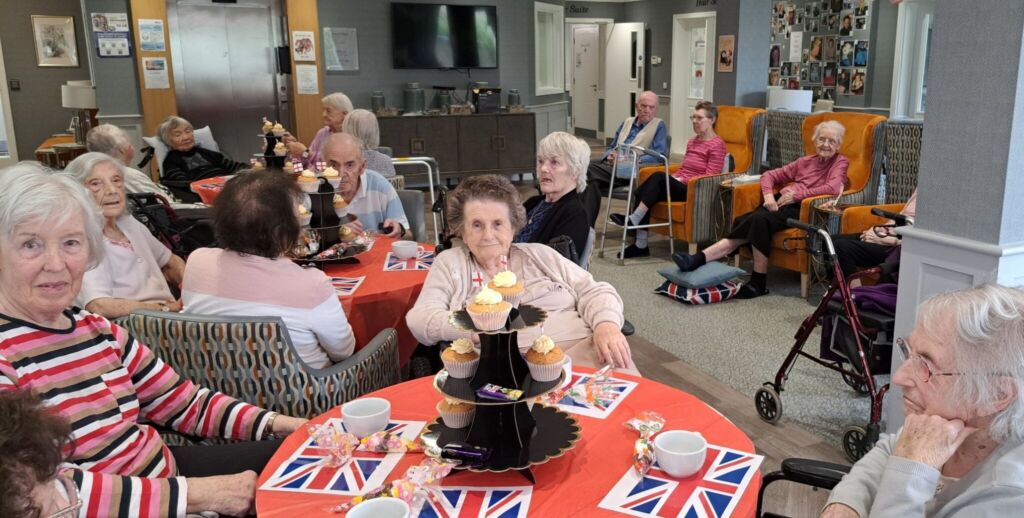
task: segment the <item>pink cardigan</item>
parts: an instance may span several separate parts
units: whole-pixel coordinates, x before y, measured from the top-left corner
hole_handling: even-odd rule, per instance
[[[837,196],[842,192],[847,180],[848,159],[837,153],[824,162],[815,155],[802,157],[782,167],[768,171],[762,175],[760,182],[762,192],[766,198],[773,196],[774,189],[778,186],[782,186],[781,192],[792,192],[797,203],[805,198],[821,195],[828,195]]]

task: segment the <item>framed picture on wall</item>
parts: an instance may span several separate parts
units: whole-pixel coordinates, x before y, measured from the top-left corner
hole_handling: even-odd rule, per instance
[[[717,70],[719,72],[733,72],[734,68],[733,64],[735,48],[735,35],[720,35],[718,44],[719,56]]]
[[[31,19],[38,66],[43,67],[79,67],[74,19],[72,16],[54,16],[32,15]]]

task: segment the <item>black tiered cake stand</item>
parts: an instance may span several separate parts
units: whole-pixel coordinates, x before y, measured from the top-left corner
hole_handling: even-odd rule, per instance
[[[286,156],[277,156],[274,152],[274,148],[278,142],[283,142],[283,137],[278,137],[272,132],[268,132],[265,134],[260,136],[260,138],[265,138],[266,144],[264,152],[262,156],[263,157],[268,168],[272,168],[283,169],[286,160]]]
[[[466,379],[453,378],[444,370],[435,377],[435,388],[447,397],[475,404],[475,413],[473,421],[468,428],[454,429],[447,427],[440,418],[428,426],[428,431],[439,434],[437,445],[442,446],[454,442],[462,442],[491,449],[490,457],[482,466],[469,468],[478,471],[496,471],[517,470],[531,482],[535,481],[529,466],[540,464],[563,454],[574,446],[579,437],[580,428],[575,419],[554,407],[531,403],[534,399],[560,387],[564,378],[564,372],[556,380],[545,382],[534,381],[517,344],[517,331],[538,325],[547,317],[544,311],[529,305],[521,305],[511,312],[505,328],[499,331],[487,332],[478,330],[465,310],[454,313],[450,319],[455,326],[479,334],[481,353],[480,362],[473,377]],[[475,394],[476,390],[488,383],[523,391],[523,396],[514,402],[483,398]]]

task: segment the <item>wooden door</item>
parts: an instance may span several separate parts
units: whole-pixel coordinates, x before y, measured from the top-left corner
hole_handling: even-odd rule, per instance
[[[416,138],[417,127],[415,118],[407,117],[379,117],[378,122],[380,130],[380,145],[392,148],[394,157],[407,157],[413,154],[411,150],[412,141]],[[401,170],[398,174],[402,174]]]
[[[433,157],[437,162],[441,172],[456,172],[459,168],[459,152],[456,116],[429,116],[429,117],[416,117],[417,135],[417,151],[413,154]]]
[[[493,115],[472,115],[459,117],[458,132],[459,152],[459,171],[463,172],[478,171],[489,171],[498,169],[498,141],[497,129],[499,116]]]
[[[523,113],[519,114],[505,114],[497,117],[498,135],[496,141],[498,148],[498,168],[503,169],[513,169],[517,171],[530,172],[535,169],[536,159],[536,134],[535,115],[531,113]]]

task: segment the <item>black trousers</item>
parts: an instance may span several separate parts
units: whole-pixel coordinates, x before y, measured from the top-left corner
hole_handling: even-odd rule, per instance
[[[671,196],[674,201],[684,201],[687,193],[687,185],[669,175],[668,190],[666,192],[666,183],[665,181],[666,173],[662,172],[658,172],[653,174],[642,184],[636,189],[635,198],[637,203],[642,202],[650,209],[657,203],[664,202],[668,199],[667,192],[671,192]],[[649,209],[642,219],[640,223],[645,224],[649,223],[650,213]]]
[[[800,202],[795,202],[779,208],[776,212],[772,212],[762,206],[736,220],[732,231],[727,237],[731,239],[742,239],[748,241],[751,246],[766,256],[770,256],[771,250],[771,242],[773,234],[789,227],[786,221],[789,218],[799,218],[800,210]]]
[[[843,275],[847,277],[856,271],[858,267],[874,267],[884,262],[887,257],[892,251],[894,247],[861,241],[859,234],[840,235],[832,241]]]
[[[201,477],[236,474],[251,469],[259,475],[284,440],[277,440],[250,441],[226,444],[186,446],[173,446],[169,447],[177,465],[180,476],[191,477]]]
[[[602,196],[606,196],[608,188],[610,184],[612,173],[612,163],[603,161],[599,158],[590,162],[587,171],[587,179],[588,183],[592,183],[599,187]]]

